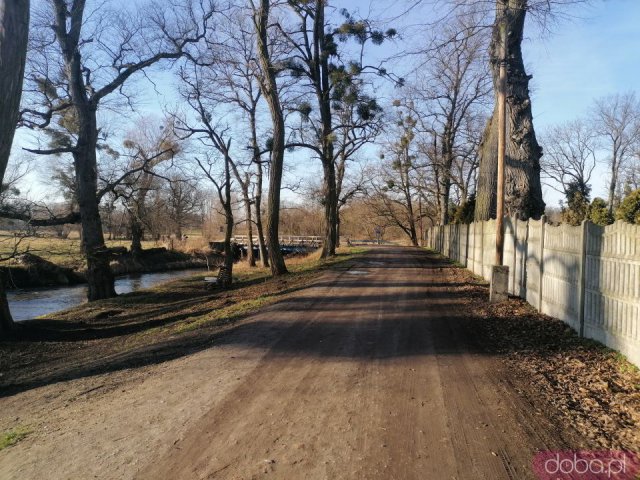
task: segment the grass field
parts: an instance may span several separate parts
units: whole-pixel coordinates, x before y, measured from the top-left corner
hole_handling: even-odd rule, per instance
[[[28,252],[41,257],[57,265],[79,269],[86,265],[80,249],[80,241],[79,237],[64,239],[50,235],[44,235],[20,238],[14,237],[12,232],[0,231],[0,259],[4,259],[10,256],[15,251],[22,253]],[[199,232],[187,231],[188,239],[184,242],[179,242],[174,240],[173,247],[178,250],[188,252],[205,247],[207,242]],[[311,268],[316,268],[314,262],[319,261],[319,252],[308,257],[304,257],[304,261],[295,257],[287,260],[287,265],[296,270],[298,264]],[[130,240],[106,240],[107,247],[130,247]],[[141,243],[144,249],[156,247],[171,247],[163,242],[145,241]],[[240,262],[233,269],[240,274],[244,268],[244,262]],[[258,275],[267,271],[257,268],[250,271],[250,275]],[[17,261],[10,259],[4,264],[11,265]],[[359,248],[350,248],[351,253],[358,252]]]
[[[49,235],[44,235],[24,237],[14,237],[13,233],[0,230],[0,258],[5,259],[10,256],[13,252],[22,253],[28,252],[41,257],[57,265],[74,268],[83,268],[85,264],[80,248],[82,243],[78,237],[65,239]],[[202,246],[203,240],[200,235],[193,233],[185,243],[175,242],[174,246],[180,249],[198,248]],[[106,240],[107,247],[130,247],[130,240]],[[142,247],[147,248],[166,246],[162,242],[144,241]],[[6,264],[11,265],[16,260],[10,259]]]

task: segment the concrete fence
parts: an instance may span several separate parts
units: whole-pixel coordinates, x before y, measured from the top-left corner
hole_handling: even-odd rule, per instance
[[[526,300],[539,311],[562,320],[584,337],[594,339],[624,354],[633,363],[640,366],[640,226],[619,222],[602,228],[587,221],[576,227],[566,225],[554,226],[546,224],[544,220],[523,222],[515,219],[505,218],[504,264],[509,266],[509,292]],[[488,280],[495,255],[495,220],[463,225],[434,226],[426,230],[426,245]]]

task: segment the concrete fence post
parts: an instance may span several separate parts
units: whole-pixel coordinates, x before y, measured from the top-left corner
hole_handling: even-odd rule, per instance
[[[582,338],[584,335],[585,311],[586,285],[586,272],[587,250],[587,244],[590,222],[587,220],[583,220],[581,227],[581,247],[579,267],[579,286],[578,290],[579,298],[578,308],[579,334]]]
[[[529,251],[529,236],[530,222],[531,221],[527,220],[525,234],[524,238],[523,257],[520,277],[521,287],[521,292],[523,292],[523,298],[527,299],[527,262]]]
[[[539,288],[538,311],[542,312],[543,289],[544,261],[544,251],[545,235],[546,217],[544,214],[541,218],[540,235],[539,265]]]
[[[480,222],[480,240],[481,244],[480,253],[480,276],[484,278],[484,226],[486,222],[487,221],[484,221]]]
[[[517,261],[517,249],[518,247],[517,238],[518,220],[516,216],[512,216],[512,224],[513,246],[513,266],[511,274],[512,278],[512,293],[516,296],[519,292],[516,291],[516,283]]]
[[[469,248],[470,228],[471,224],[466,224],[465,230],[466,234],[465,253],[465,261],[464,265],[468,268],[469,264]]]

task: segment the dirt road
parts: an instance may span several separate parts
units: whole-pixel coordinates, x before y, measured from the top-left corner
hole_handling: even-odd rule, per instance
[[[391,247],[375,249],[359,258],[354,265],[328,272],[313,286],[241,322],[214,340],[212,348],[170,362],[38,388],[49,401],[45,406],[23,393],[2,400],[2,411],[34,416],[39,433],[0,453],[0,478],[61,478],[218,479],[532,479],[531,460],[537,449],[574,447],[575,431],[556,424],[519,394],[498,360],[475,339],[468,300],[453,291],[456,285],[446,264],[418,249]]]

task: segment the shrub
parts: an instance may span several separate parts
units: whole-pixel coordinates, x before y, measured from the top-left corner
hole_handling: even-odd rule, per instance
[[[616,218],[632,224],[640,224],[640,189],[632,191],[625,197],[616,211]]]
[[[589,211],[588,218],[591,222],[598,225],[605,226],[611,224],[614,220],[613,215],[609,213],[606,201],[601,198],[596,197],[592,202],[589,207]]]

